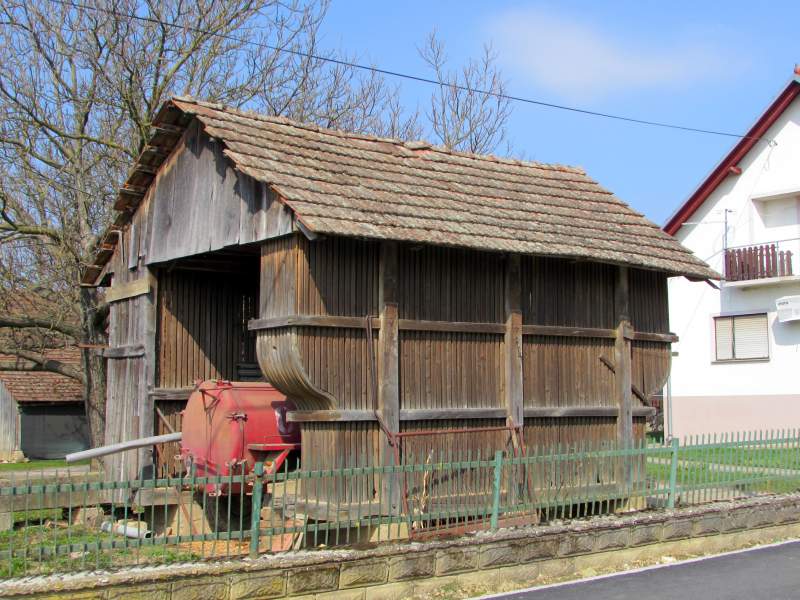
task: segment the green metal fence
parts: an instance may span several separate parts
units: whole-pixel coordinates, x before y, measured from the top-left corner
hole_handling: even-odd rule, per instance
[[[788,431],[701,437],[657,445],[642,442],[629,447],[577,445],[528,448],[525,452],[471,452],[458,456],[448,453],[404,456],[401,464],[375,466],[362,457],[336,469],[307,471],[288,461],[279,472],[264,472],[264,464],[257,464],[255,473],[201,478],[191,472],[172,478],[106,481],[81,471],[17,473],[12,479],[0,472],[0,522],[8,530],[0,532],[0,576],[121,567],[128,565],[243,556],[412,538],[416,539],[486,529],[632,510],[654,510],[765,493],[782,493],[800,489],[800,431]]]

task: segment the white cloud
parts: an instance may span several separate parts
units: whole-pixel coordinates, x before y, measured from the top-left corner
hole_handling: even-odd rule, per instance
[[[741,62],[731,57],[731,51],[720,44],[693,36],[673,36],[672,40],[656,39],[636,39],[628,32],[611,32],[588,22],[541,8],[509,10],[492,20],[489,25],[494,47],[505,70],[515,80],[527,80],[565,98],[586,100],[626,93],[638,90],[672,88],[690,85],[701,80],[724,77],[732,64],[741,69]],[[658,30],[657,24],[648,24],[650,33]]]

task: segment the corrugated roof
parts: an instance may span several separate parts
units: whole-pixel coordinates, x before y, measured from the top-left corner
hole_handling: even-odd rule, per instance
[[[186,98],[175,98],[160,113],[161,119],[176,107],[183,115],[196,116],[208,134],[224,143],[225,152],[237,169],[272,188],[305,228],[314,233],[401,241],[519,253],[558,256],[643,267],[696,278],[719,278],[718,274],[653,223],[614,196],[578,168],[460,153],[418,142],[406,142],[352,134],[299,123],[282,118],[252,114]],[[134,171],[127,187],[141,188],[142,182]],[[171,115],[170,119],[186,126],[188,120]],[[107,240],[113,245],[116,235]]]

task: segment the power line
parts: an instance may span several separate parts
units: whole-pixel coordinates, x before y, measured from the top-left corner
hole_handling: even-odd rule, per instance
[[[631,117],[570,106],[460,85],[456,83],[446,83],[425,77],[362,64],[354,62],[272,45],[227,34],[215,32],[196,27],[163,21],[154,17],[142,16],[100,7],[92,6],[70,0],[48,0],[53,3],[78,9],[90,10],[107,14],[194,32],[243,44],[247,44],[310,59],[417,82],[448,87],[470,93],[475,93],[500,99],[591,116],[648,126],[741,139],[770,140],[766,138],[708,129],[687,126],[665,122]]]

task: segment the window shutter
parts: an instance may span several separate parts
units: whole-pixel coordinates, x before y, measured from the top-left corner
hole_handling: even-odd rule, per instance
[[[716,354],[716,360],[731,360],[734,358],[733,351],[733,319],[730,317],[721,317],[715,319]]]
[[[763,314],[756,315],[738,316],[734,318],[733,322],[734,328],[734,353],[736,359],[744,359],[765,358],[769,357],[768,329],[767,316]]]

